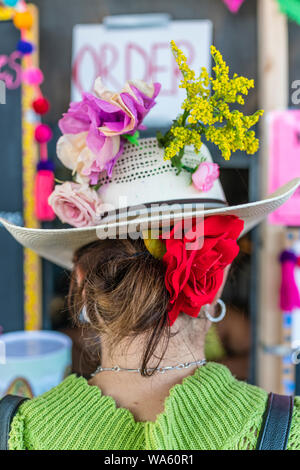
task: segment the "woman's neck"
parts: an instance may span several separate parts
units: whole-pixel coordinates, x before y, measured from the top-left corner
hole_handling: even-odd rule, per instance
[[[92,377],[88,384],[98,386],[104,395],[109,395],[113,397],[119,407],[128,408],[138,421],[154,420],[157,414],[163,411],[165,398],[169,395],[170,388],[176,384],[181,383],[184,378],[195,373],[197,365],[189,368],[169,371],[163,374],[156,372],[150,377],[144,377],[138,373],[124,371],[118,372],[108,371],[101,372]],[[204,358],[204,350],[205,330],[204,321],[180,318],[172,329],[172,333],[179,332],[170,338],[168,346],[159,367],[173,366],[185,362],[193,362]],[[105,341],[101,341],[101,366],[110,368],[117,365],[123,368],[136,369],[140,367],[146,340],[140,337],[114,348],[113,353],[107,349]],[[157,366],[157,357],[161,356],[163,346],[157,348],[155,356],[149,362],[147,367],[152,368]]]

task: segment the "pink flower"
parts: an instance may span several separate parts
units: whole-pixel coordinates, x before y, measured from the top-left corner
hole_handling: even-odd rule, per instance
[[[93,153],[87,145],[88,132],[82,132],[78,134],[65,134],[57,141],[57,155],[63,164],[65,166],[73,172],[77,174],[77,180],[80,182],[85,182],[94,185],[98,183],[100,173],[106,169],[108,176],[111,176],[114,165],[123,150],[123,143],[119,136],[108,137],[100,136],[99,143],[101,142],[101,146],[97,154]]]
[[[210,190],[213,186],[214,182],[219,176],[219,165],[211,162],[201,162],[197,170],[193,173],[192,178],[194,186],[200,191],[206,192]]]
[[[125,134],[134,134],[136,130],[140,127],[143,119],[155,104],[155,99],[160,90],[160,84],[156,83],[152,85],[148,85],[141,81],[131,82],[127,82],[121,93],[113,93],[104,87],[100,78],[95,81],[95,90],[96,96],[84,92],[82,102],[71,103],[68,111],[59,122],[59,126],[63,134],[77,134],[83,132],[88,132],[86,141],[89,148],[94,154],[98,155],[102,148],[103,144],[103,137],[108,137],[119,136]]]
[[[102,211],[102,202],[97,192],[85,184],[80,184],[72,182],[67,182],[56,186],[49,198],[48,201],[53,210],[63,223],[67,223],[75,227],[81,227],[97,225],[101,217]]]

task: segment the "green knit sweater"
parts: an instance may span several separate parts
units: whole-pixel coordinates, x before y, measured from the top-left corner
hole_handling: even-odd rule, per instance
[[[98,387],[88,385],[85,379],[71,375],[59,385],[48,392],[21,405],[12,423],[9,444],[9,449],[69,450],[73,449],[114,450],[185,450],[208,449],[254,449],[261,424],[268,394],[261,389],[236,380],[225,366],[209,362],[206,366],[197,369],[194,375],[185,378],[183,383],[174,386],[165,402],[164,412],[159,414],[155,422],[136,422],[130,411],[123,408],[118,408],[111,397],[102,395]],[[300,396],[296,400],[288,445],[289,449],[300,449]]]

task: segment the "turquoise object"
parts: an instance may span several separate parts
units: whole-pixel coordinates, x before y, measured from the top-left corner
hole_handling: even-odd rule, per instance
[[[6,6],[11,7],[15,7],[19,0],[3,0],[3,2]]]
[[[0,398],[8,393],[17,392],[18,387],[23,397],[23,389],[30,392],[31,396],[37,396],[49,390],[57,385],[70,373],[71,367],[71,357],[72,343],[69,337],[61,333],[52,331],[18,331],[20,332],[7,333],[0,336]]]

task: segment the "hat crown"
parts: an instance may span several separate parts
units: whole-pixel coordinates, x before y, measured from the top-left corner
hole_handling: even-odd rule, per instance
[[[191,174],[183,171],[178,175],[178,169],[173,167],[170,160],[164,160],[164,149],[160,148],[156,138],[144,138],[139,140],[139,145],[125,144],[123,153],[116,163],[111,178],[104,176],[100,181],[101,185],[101,198],[104,204],[109,205],[115,210],[143,205],[149,206],[153,203],[197,203],[202,204],[207,208],[223,207],[226,202],[225,196],[219,179],[215,180],[210,191],[200,192],[192,183]],[[186,147],[183,159],[183,163],[192,168],[198,166],[202,157],[205,162],[213,163],[212,156],[207,148],[203,143],[200,154],[196,154],[192,147]]]

